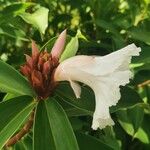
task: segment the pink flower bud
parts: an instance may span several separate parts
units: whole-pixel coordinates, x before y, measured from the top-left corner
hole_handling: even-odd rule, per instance
[[[52,56],[56,58],[59,58],[62,53],[64,49],[66,38],[66,28],[59,36],[54,45],[51,52]]]

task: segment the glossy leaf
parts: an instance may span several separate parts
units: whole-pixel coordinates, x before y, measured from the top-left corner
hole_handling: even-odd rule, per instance
[[[64,83],[62,83],[56,90],[56,94],[59,98],[59,99],[64,101],[69,104],[77,108],[82,110],[82,112],[86,113],[88,115],[92,115],[93,111],[94,113],[95,103],[95,97],[93,91],[89,89],[86,87],[82,86],[81,98],[77,99],[76,98],[72,90],[69,85],[70,84]],[[139,104],[143,102],[142,101],[138,94],[133,90],[127,87],[122,87],[121,90],[121,98],[116,106],[114,106],[110,108],[110,112],[112,113],[125,108],[131,107],[139,103]]]
[[[61,62],[68,58],[75,56],[75,55],[77,52],[79,46],[78,42],[78,38],[76,35],[74,38],[73,36],[68,44],[67,44],[65,49],[61,56],[59,61]]]
[[[0,140],[0,149],[4,146],[7,141],[20,127],[29,116],[31,112],[35,105],[32,98],[27,96],[21,96],[12,99],[8,101],[3,101],[5,102],[0,103]]]
[[[30,85],[28,81],[17,71],[12,67],[9,65],[1,61],[0,62],[0,90],[6,92],[15,94],[26,95],[34,96],[35,94]]]
[[[21,95],[14,94],[8,93],[4,96],[3,101],[6,101],[19,96]]]
[[[134,128],[131,122],[128,117],[127,111],[125,110],[121,110],[117,112],[118,121],[121,125],[122,127],[127,133],[128,134],[132,136],[134,136]]]
[[[34,127],[34,139],[33,143],[34,147],[34,150],[42,150],[40,149],[49,150],[49,149],[56,150],[64,150],[69,149],[74,150],[78,150],[78,146],[72,129],[70,124],[64,111],[60,105],[52,98],[50,98],[45,101],[43,101],[39,102],[36,112],[35,122]]]
[[[129,117],[131,121],[131,123],[132,123],[134,128],[134,132],[136,133],[140,127],[142,123],[144,115],[144,108],[139,106],[135,106],[134,108],[130,109],[127,110],[129,115]]]
[[[35,27],[43,34],[44,34],[46,29],[48,25],[48,14],[49,10],[47,8],[43,7],[39,7],[39,8],[36,9],[38,10],[34,10],[36,11],[32,13],[32,14],[24,12],[25,13],[20,14],[20,15],[22,18],[23,19],[28,23],[33,25]]]
[[[136,133],[140,127],[142,123],[143,117],[143,108],[139,106],[135,106],[135,107],[125,110],[118,111],[117,114],[117,115],[119,122],[125,131],[130,135],[134,137]]]
[[[68,83],[63,83],[59,85],[56,90],[56,94],[60,100],[62,100],[71,105],[79,109],[80,109],[87,114],[92,115],[93,111],[94,111],[95,103],[95,97],[93,91],[86,87],[82,87],[81,98],[77,99],[75,96],[73,91]]]
[[[147,146],[150,147],[150,127],[149,129],[150,116],[149,115],[145,115],[141,126],[138,131],[135,135],[134,137],[137,138],[142,142],[149,145]]]

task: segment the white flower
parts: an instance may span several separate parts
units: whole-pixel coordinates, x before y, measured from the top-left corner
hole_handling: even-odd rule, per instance
[[[57,68],[55,72],[54,77],[55,81],[65,81],[65,80],[69,81],[72,88],[77,98],[79,98],[81,93],[81,89],[79,84],[76,82],[78,81],[83,83],[87,85],[92,88],[95,94],[96,104],[95,111],[93,116],[93,120],[92,127],[95,131],[98,128],[103,129],[101,128],[105,128],[108,125],[114,125],[114,123],[112,119],[111,118],[109,111],[109,107],[116,105],[121,96],[120,93],[120,85],[125,86],[128,82],[129,84],[129,80],[132,76],[132,74],[129,69],[129,65],[131,61],[131,57],[134,56],[138,56],[141,49],[136,47],[134,43],[123,48],[108,55],[100,57],[101,56],[90,56],[80,55],[72,57],[62,62]]]

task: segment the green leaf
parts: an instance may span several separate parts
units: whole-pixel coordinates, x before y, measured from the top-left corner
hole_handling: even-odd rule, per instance
[[[40,31],[40,33],[44,34],[46,29],[48,26],[48,14],[49,10],[47,8],[39,6],[32,14],[24,12],[25,13],[20,14],[20,15],[24,21],[25,20],[27,23],[31,24]]]
[[[63,83],[59,85],[56,90],[56,96],[58,96],[59,100],[62,100],[71,105],[77,108],[77,109],[81,109],[83,114],[83,112],[88,115],[92,115],[94,111],[95,105],[95,99],[94,92],[90,89],[84,86],[82,86],[81,98],[77,99],[76,98],[74,94],[74,93],[70,87],[70,85],[66,83]],[[132,107],[135,105],[143,103],[140,97],[133,89],[126,87],[122,87],[121,90],[121,98],[116,106],[114,106],[110,108],[110,112],[112,113],[125,108]]]
[[[120,146],[118,139],[117,139],[114,131],[112,126],[107,126],[107,127],[103,129],[103,130],[105,134],[100,135],[100,137],[101,141],[102,141],[108,145],[115,150],[120,150],[121,149]]]
[[[21,13],[25,12],[28,8],[36,4],[34,3],[29,2],[23,3],[19,2],[21,3],[16,3],[10,4],[3,8],[0,14],[0,20],[1,20],[0,24],[4,23],[5,24],[9,22],[11,22],[9,21],[15,18],[13,17],[15,17]]]
[[[78,38],[76,35],[74,38],[73,36],[68,44],[67,44],[65,49],[61,56],[60,60],[59,61],[61,62],[68,58],[72,57],[73,55],[74,57],[77,51],[79,46],[78,42]]]
[[[77,139],[80,149],[81,150],[113,150],[110,146],[102,142],[101,140],[97,139],[96,138],[89,135],[83,134],[85,133],[76,132],[76,135]]]
[[[125,108],[129,108],[134,106],[136,105],[140,105],[141,103],[141,106],[143,102],[138,93],[134,90],[128,87],[121,87],[121,92],[120,90],[121,94],[121,98],[116,106],[112,106],[110,109],[110,111],[111,113],[121,110]]]
[[[76,116],[83,116],[88,115],[86,114],[88,113],[83,110],[78,108],[71,105],[67,102],[63,100],[62,101],[62,97],[61,99],[58,95],[56,99],[58,103],[62,106],[65,111],[68,117],[69,115],[69,117]]]
[[[136,106],[134,107],[129,109],[123,110],[117,112],[117,115],[119,122],[125,131],[130,135],[134,137],[136,133],[140,127],[142,123],[144,114],[144,111],[142,107],[140,106]]]
[[[136,28],[134,28],[128,31],[128,32],[131,37],[132,38],[143,42],[149,45],[150,45],[150,37],[149,39],[150,32],[146,30],[142,29],[138,28],[140,29]]]
[[[134,136],[134,128],[128,116],[127,111],[128,110],[121,110],[117,112],[117,114],[118,120],[123,129],[127,132],[126,133],[132,136]]]
[[[148,147],[150,147],[150,128],[149,129],[150,116],[149,115],[145,115],[144,118],[143,123],[142,121],[142,126],[140,127],[138,131],[135,135],[134,137],[137,138],[142,142],[146,144],[149,144]]]
[[[14,94],[8,93],[4,96],[3,101],[6,101],[19,96],[21,95]]]
[[[69,84],[67,83],[63,83],[59,85],[56,90],[56,95],[58,96],[59,100],[62,100],[78,109],[79,109],[83,110],[81,111],[89,115],[92,115],[95,107],[95,97],[93,91],[86,87],[82,86],[82,90],[81,95],[79,99],[76,98],[74,93]]]
[[[0,62],[0,90],[6,92],[15,94],[26,95],[35,96],[35,94],[30,85],[28,81],[17,71],[12,67],[9,65],[1,61]]]
[[[27,150],[27,148],[22,141],[20,141],[16,143],[14,147],[15,150]]]
[[[30,114],[35,105],[32,98],[28,96],[21,96],[12,99],[8,101],[3,101],[5,102],[0,103],[0,149],[4,146],[8,139],[17,131],[27,118]]]
[[[86,125],[88,124],[84,122],[84,121],[77,117],[72,117],[70,118],[69,119],[69,120],[71,124],[74,131],[81,130],[82,129],[84,125]]]
[[[143,50],[140,52],[140,56],[136,57],[135,56],[132,60],[132,64],[130,65],[134,64],[138,63],[136,64],[144,63],[142,64],[150,63],[150,55],[149,46],[145,46],[140,48]]]
[[[22,30],[15,28],[17,27],[10,26],[10,24],[3,24],[5,25],[1,25],[0,28],[0,34],[8,36],[12,38],[19,39],[23,41],[29,41],[27,42],[31,41],[25,37],[25,32]]]
[[[135,108],[129,109],[127,110],[129,115],[129,117],[132,123],[134,128],[134,132],[136,133],[140,127],[142,123],[144,115],[144,111],[143,107],[137,106],[133,107]]]
[[[32,146],[33,143],[32,138],[28,133],[28,137],[27,135],[23,140],[23,144],[25,145],[26,149],[27,150],[33,150],[33,144]]]
[[[43,101],[39,102],[36,112],[35,122],[34,127],[34,139],[33,143],[34,147],[34,150],[49,150],[50,148],[53,150],[65,150],[69,149],[74,150],[78,150],[78,146],[72,129],[70,124],[64,111],[61,106],[57,103],[55,99],[52,98],[45,101]]]
[[[98,27],[100,27],[113,34],[112,37],[112,38],[116,44],[117,48],[119,48],[123,46],[124,46],[124,40],[121,35],[119,31],[118,31],[116,26],[113,24],[111,23],[113,22],[108,22],[104,20],[100,19],[97,19],[96,18],[95,23]]]
[[[70,107],[70,108],[65,109],[66,114],[70,117],[75,116],[83,116],[87,115],[87,112],[84,111],[80,109],[74,107]]]

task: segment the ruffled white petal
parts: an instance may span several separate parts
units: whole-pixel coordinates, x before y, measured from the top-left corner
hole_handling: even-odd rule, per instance
[[[54,78],[57,81],[62,81],[66,80],[70,82],[73,89],[77,98],[80,96],[81,90],[79,86],[73,81],[78,81],[83,83],[87,85],[92,88],[95,94],[96,104],[95,111],[93,117],[93,119],[92,128],[96,130],[99,126],[100,129],[104,128],[108,125],[113,125],[114,123],[112,119],[111,118],[109,111],[109,107],[116,105],[121,96],[120,93],[120,86],[124,86],[125,84],[129,83],[129,79],[132,77],[132,73],[129,69],[129,65],[131,61],[131,57],[134,56],[138,56],[140,51],[140,48],[138,48],[133,44],[130,45],[122,49],[105,56],[101,57],[93,56],[76,56],[68,59],[61,63],[56,70]]]
[[[93,130],[97,130],[97,128],[103,129],[104,128],[109,125],[109,126],[113,126],[114,125],[114,121],[110,118],[112,117],[104,118],[106,119],[101,118],[100,119],[98,115],[97,117],[94,113],[93,117],[92,128]]]
[[[80,67],[77,69],[79,69],[88,73],[95,75],[102,75],[107,74],[112,72],[118,68],[119,69],[128,69],[128,65],[131,61],[131,57],[134,56],[138,56],[141,49],[136,47],[135,44],[133,44],[126,46],[126,47],[114,52],[102,57],[100,56],[89,56],[81,55],[70,58],[63,62],[63,64],[68,66],[69,67]]]

